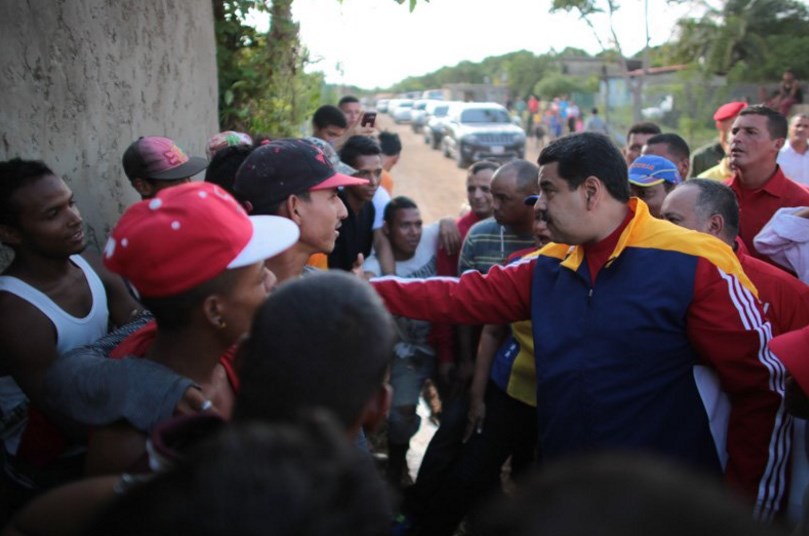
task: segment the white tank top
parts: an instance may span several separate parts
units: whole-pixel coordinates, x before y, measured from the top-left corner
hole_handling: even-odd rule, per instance
[[[91,290],[92,304],[90,312],[83,318],[73,316],[63,310],[46,295],[32,286],[13,276],[0,276],[0,291],[8,292],[23,299],[41,311],[52,323],[56,332],[56,343],[57,351],[60,356],[73,349],[93,342],[107,333],[108,321],[108,312],[106,292],[101,280],[86,260],[79,255],[71,255],[70,260],[83,271],[86,280]],[[27,398],[23,392],[11,376],[0,376],[0,408],[2,420],[0,435],[5,442],[6,450],[12,455],[16,453],[27,419]],[[38,334],[24,334],[23,336],[38,336]]]

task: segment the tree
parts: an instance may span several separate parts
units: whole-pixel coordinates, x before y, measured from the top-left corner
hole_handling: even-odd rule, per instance
[[[564,11],[578,13],[579,19],[586,23],[603,51],[615,50],[617,54],[617,59],[623,73],[627,87],[631,89],[633,100],[633,118],[636,122],[641,120],[642,99],[644,78],[649,66],[649,44],[650,40],[648,25],[648,0],[646,0],[644,12],[645,33],[646,37],[643,55],[642,70],[640,76],[631,77],[629,69],[613,21],[613,16],[620,6],[617,0],[553,0],[551,12]],[[608,38],[604,39],[596,27],[593,18],[600,14],[606,14],[608,21]],[[608,42],[612,46],[607,46]]]
[[[715,5],[706,0],[701,0],[700,5],[705,13],[699,18],[686,18],[679,21],[679,36],[671,51],[671,58],[675,61],[688,63],[696,61],[706,74],[728,75],[732,80],[747,81],[764,81],[778,77],[785,68],[793,68],[804,76],[809,75],[809,57],[806,53],[806,39],[809,34],[809,9],[803,4],[794,0],[731,0]]]
[[[220,95],[220,120],[222,128],[267,134],[276,137],[301,135],[300,128],[318,105],[323,75],[304,73],[304,67],[308,61],[306,50],[300,45],[297,24],[292,20],[291,11],[292,0],[273,0],[271,4],[261,0],[213,0],[217,46]],[[270,29],[268,35],[261,34],[245,22],[249,10],[267,11],[270,15]]]

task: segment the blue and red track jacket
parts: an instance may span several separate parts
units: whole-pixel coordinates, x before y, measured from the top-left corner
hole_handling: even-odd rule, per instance
[[[653,218],[645,204],[633,198],[628,205],[633,214],[607,263],[592,284],[582,246],[547,245],[538,257],[491,270],[486,276],[470,271],[461,277],[406,280],[391,277],[371,280],[393,314],[433,321],[476,324],[505,323],[530,319],[533,323],[537,377],[537,402],[541,446],[546,459],[581,451],[616,448],[646,450],[724,474],[728,483],[754,497],[756,518],[770,520],[783,500],[792,421],[783,408],[784,367],[766,348],[772,332],[758,300],[756,289],[744,274],[733,251],[718,239]]]

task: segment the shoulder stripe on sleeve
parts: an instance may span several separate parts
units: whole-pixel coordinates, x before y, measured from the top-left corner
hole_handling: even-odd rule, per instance
[[[727,282],[730,297],[746,330],[756,332],[759,339],[758,359],[769,373],[769,389],[780,395],[782,400],[774,419],[766,464],[759,485],[754,516],[761,521],[770,522],[783,499],[786,488],[786,471],[789,449],[792,418],[785,412],[783,401],[784,385],[786,371],[782,364],[767,348],[767,343],[772,336],[770,323],[763,318],[755,305],[756,298],[752,293],[735,275],[731,275],[718,268],[719,275]]]

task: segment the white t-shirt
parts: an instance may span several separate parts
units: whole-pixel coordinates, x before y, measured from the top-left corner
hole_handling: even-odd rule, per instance
[[[375,231],[383,227],[384,219],[384,211],[387,205],[391,200],[390,196],[386,190],[380,186],[377,189],[372,199],[372,203],[374,207],[375,213],[374,221],[372,226],[372,230]]]
[[[424,271],[429,272],[428,264],[432,263],[432,273],[418,274],[422,276],[435,275],[435,258],[437,250],[437,246],[439,226],[438,222],[423,228],[422,235],[419,243],[413,256],[409,259],[395,262],[395,271],[397,276],[406,277],[417,272]],[[374,252],[365,261],[363,265],[363,270],[378,276],[381,274],[380,264]]]
[[[802,155],[793,149],[788,139],[778,154],[777,162],[781,168],[784,175],[796,182],[809,186],[809,150]]]

